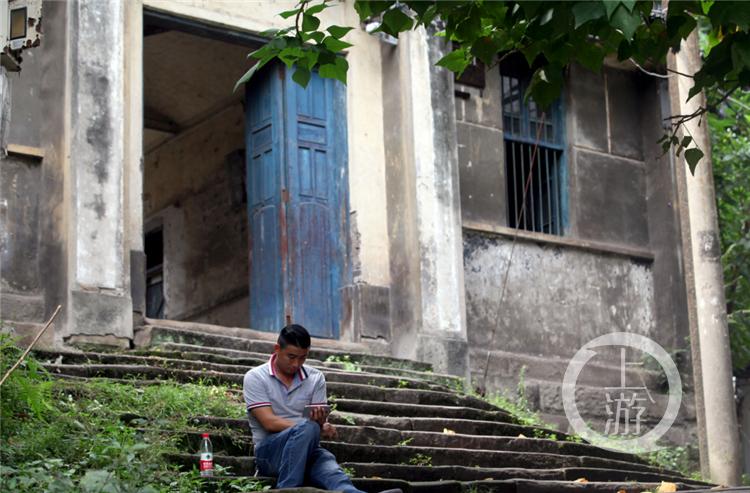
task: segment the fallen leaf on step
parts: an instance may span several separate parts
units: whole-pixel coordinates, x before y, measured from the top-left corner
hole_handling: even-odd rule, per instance
[[[518,438],[527,438],[525,435],[521,434],[520,435],[519,433]]]
[[[661,485],[657,488],[657,493],[672,493],[677,491],[677,485],[674,483],[662,481]]]
[[[451,430],[447,428],[444,428],[443,433],[449,435],[455,435],[455,431]]]
[[[579,478],[574,481],[576,483],[588,483],[588,481],[587,479],[582,477],[583,478]]]
[[[616,492],[618,493],[627,493],[626,490],[621,489]]]

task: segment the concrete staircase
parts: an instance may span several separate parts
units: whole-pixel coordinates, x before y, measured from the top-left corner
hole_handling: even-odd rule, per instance
[[[694,490],[714,486],[679,476],[677,472],[659,469],[634,455],[610,451],[577,441],[558,431],[522,426],[511,414],[461,390],[461,381],[453,376],[434,374],[427,364],[375,354],[364,346],[328,341],[314,341],[307,364],[325,371],[330,399],[336,408],[329,419],[338,426],[337,440],[323,443],[347,470],[354,472],[354,484],[370,493],[397,486],[407,492],[506,492],[510,493],[581,492],[639,493],[648,490],[655,491],[662,481],[676,482],[679,490]],[[37,355],[49,371],[63,378],[139,379],[139,384],[148,385],[167,379],[183,382],[210,382],[241,385],[245,371],[268,361],[275,335],[251,331],[166,322],[140,328],[136,338],[136,349],[120,353],[40,351]],[[178,435],[186,450],[197,450],[201,431],[211,432],[216,464],[230,466],[234,475],[254,475],[252,444],[247,420],[195,416],[192,429],[164,432]],[[172,461],[192,467],[196,462],[195,454],[172,455]],[[230,390],[231,398],[241,402],[241,389]],[[220,478],[211,487],[221,491]]]

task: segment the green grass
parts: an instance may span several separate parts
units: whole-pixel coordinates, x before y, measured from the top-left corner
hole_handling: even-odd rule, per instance
[[[351,359],[350,355],[331,355],[325,360],[328,362],[337,363],[341,365],[343,370],[351,372],[363,372],[362,366],[360,363]]]
[[[141,433],[121,421],[121,415],[127,414],[144,417],[144,421],[136,421],[137,425],[147,429],[176,430],[190,428],[190,417],[205,415],[232,418],[244,417],[244,407],[236,393],[230,393],[227,386],[176,383],[168,381],[160,385],[139,386],[127,383],[114,383],[103,379],[86,382],[59,380],[46,373],[31,356],[11,376],[0,389],[0,490],[22,492],[66,492],[70,491],[110,493],[201,492],[203,484],[196,470],[180,470],[166,461],[164,455],[168,453],[193,453],[197,451],[183,449],[178,434],[164,434],[157,431]],[[7,335],[0,335],[0,370],[3,374],[16,360],[21,352]],[[256,480],[236,479],[223,485],[231,491],[257,491],[264,488]]]

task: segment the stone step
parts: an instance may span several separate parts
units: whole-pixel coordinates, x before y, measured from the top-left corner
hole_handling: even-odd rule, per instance
[[[68,376],[92,378],[101,378],[124,379],[130,378],[157,379],[170,379],[182,382],[199,382],[219,384],[229,384],[242,385],[243,375],[234,373],[230,373],[207,370],[203,371],[191,370],[184,370],[141,365],[120,365],[88,364],[70,365],[62,364],[46,363],[42,365],[52,374],[58,376]]]
[[[471,468],[516,468],[533,470],[538,469],[600,469],[647,473],[655,477],[676,479],[680,477],[678,473],[643,464],[585,455],[565,455],[553,453],[521,451],[517,450],[485,450],[433,447],[393,446],[374,444],[360,444],[325,441],[321,445],[333,453],[340,463],[370,463],[429,467],[462,465]],[[246,440],[215,433],[213,436],[217,439],[217,454],[241,469],[235,473],[250,474],[254,473],[254,464]],[[200,432],[179,432],[187,442],[185,449],[196,450],[200,439]],[[381,467],[378,474],[370,475],[392,474],[384,471],[389,467]],[[223,451],[240,455],[218,454]],[[415,472],[411,468],[404,473]]]
[[[398,464],[428,463],[434,466],[447,466],[459,464],[467,466],[490,467],[514,467],[532,469],[577,468],[592,468],[615,469],[649,472],[677,477],[679,473],[660,469],[654,466],[611,459],[581,455],[565,455],[549,453],[463,449],[459,448],[392,446],[373,444],[364,445],[336,442],[324,442],[323,446],[334,454],[340,462],[372,462]]]
[[[257,330],[244,327],[234,327],[198,322],[178,320],[145,318],[144,323],[137,330],[143,327],[155,326],[185,330],[203,333],[276,342],[278,335],[278,331],[269,331]],[[348,352],[361,352],[388,355],[388,346],[381,343],[372,344],[371,341],[359,342],[352,342],[327,338],[319,338],[314,336],[310,338],[313,346]]]
[[[425,480],[424,477],[436,476],[435,471],[439,471],[437,467],[405,466],[389,464],[368,464],[354,463],[356,476],[352,480],[354,484],[365,491],[381,491],[385,488],[400,487],[405,492],[416,491],[433,492],[437,491],[456,492],[484,491],[521,492],[553,492],[564,491],[587,492],[591,491],[613,493],[622,491],[640,493],[648,489],[658,487],[663,479],[641,482],[637,477],[650,477],[637,471],[625,472],[617,470],[571,468],[549,469],[499,468],[485,468],[489,475],[481,480]],[[214,463],[225,467],[229,467],[234,476],[252,476],[255,470],[254,461],[251,457],[226,456],[214,454]],[[408,481],[397,477],[389,478],[379,476],[372,478],[359,477],[360,473],[356,469],[357,464],[364,471],[371,465],[373,471],[397,470],[401,468],[407,472]],[[168,459],[177,464],[187,467],[193,467],[198,461],[197,454],[169,454]],[[700,486],[683,481],[674,481],[681,490],[694,490]],[[615,477],[611,480],[600,481],[588,479],[587,474],[593,477],[611,474]],[[454,472],[467,471],[474,468],[454,466]],[[508,479],[494,479],[493,473],[498,476],[506,475]],[[585,478],[588,482],[574,482],[580,478]],[[557,474],[564,477],[559,479],[550,479]],[[623,475],[629,479],[617,479]]]
[[[258,365],[267,362],[258,360],[250,365],[229,364],[155,356],[114,353],[44,351],[35,351],[37,358],[43,361],[55,362],[57,364],[88,364],[113,365],[139,365],[153,367],[202,371],[207,370],[223,373],[231,373],[244,376],[247,371]],[[350,383],[383,387],[445,391],[449,391],[447,387],[412,378],[408,378],[364,372],[353,372],[322,366],[310,365],[325,372],[327,383]]]
[[[370,382],[381,381],[385,383],[398,384],[402,380],[371,374],[338,372],[330,371],[327,386],[330,401],[341,402],[344,409],[351,410],[351,406],[360,406],[359,402],[379,401],[380,407],[387,409],[387,415],[400,415],[400,406],[425,406],[429,408],[439,408],[445,406],[456,408],[450,416],[454,416],[458,409],[463,409],[475,419],[482,413],[489,413],[494,416],[502,415],[505,421],[512,419],[510,414],[476,397],[424,389],[375,387],[375,385],[340,382],[334,381],[340,378],[345,380],[358,379]],[[166,378],[184,382],[210,381],[217,383],[225,383],[242,384],[244,373],[232,373],[214,370],[217,364],[207,364],[202,368],[200,362],[185,362],[181,360],[148,360],[144,357],[115,356],[105,355],[104,359],[135,360],[131,362],[156,363],[168,365],[166,367],[141,364],[71,364],[45,363],[44,367],[52,373],[84,377],[99,377],[122,378],[127,377]],[[200,369],[191,370],[172,367],[188,364]],[[86,355],[76,355],[73,359],[83,359]],[[412,380],[411,385],[419,386],[420,382]],[[344,395],[349,396],[346,400],[336,398]],[[415,412],[420,412],[412,408],[405,408]]]
[[[79,365],[47,364],[42,365],[53,375],[93,378],[108,378],[121,379],[137,377],[148,379],[169,379],[185,382],[203,382],[241,385],[243,376],[239,374],[211,371],[184,370],[138,365],[95,365],[89,364]],[[469,419],[515,423],[515,418],[510,414],[502,410],[486,410],[463,406],[435,405],[394,402],[387,402],[339,398],[330,400],[341,411],[354,413],[401,417],[438,417],[452,419]],[[413,394],[406,394],[407,389],[379,389],[385,391],[390,391],[394,399],[411,398]],[[328,387],[331,392],[335,392],[336,384],[332,383]],[[348,386],[349,392],[352,384],[343,384]],[[367,390],[371,387],[361,386]],[[239,396],[239,391],[233,392]],[[430,391],[420,391],[424,394]]]
[[[254,366],[264,363],[268,360],[269,354],[255,352],[234,350],[222,348],[206,347],[188,344],[166,343],[147,348],[128,351],[132,354],[148,356],[161,356],[176,359],[198,360],[217,363]],[[360,365],[361,371],[424,380],[453,389],[462,389],[464,385],[463,380],[456,376],[402,368],[395,368],[386,366]],[[324,361],[308,358],[306,364],[317,367],[322,367],[346,370],[346,363],[334,361]]]
[[[530,437],[473,435],[465,434],[450,434],[442,432],[407,431],[366,426],[336,425],[338,432],[337,442],[364,444],[376,443],[382,445],[407,445],[417,447],[463,448],[463,449],[551,453],[563,455],[576,455],[600,457],[643,464],[648,463],[634,455],[601,448],[592,445],[572,442]]]
[[[599,481],[603,482],[620,481],[659,482],[663,481],[674,482],[686,481],[681,476],[670,476],[645,472],[614,469],[588,468],[569,468],[547,469],[469,467],[456,465],[446,466],[433,466],[429,467],[399,464],[346,462],[341,464],[357,476],[366,477],[373,476],[392,479],[403,479],[418,478],[422,481],[440,481],[451,480],[460,481],[526,479],[564,481],[574,481],[580,478],[585,478],[589,481]],[[689,486],[702,486],[688,481]]]
[[[458,433],[472,435],[516,437],[521,434],[528,437],[547,437],[553,434],[560,440],[569,440],[571,436],[552,430],[525,426],[511,423],[480,420],[422,417],[396,417],[364,414],[350,413],[338,409],[329,415],[329,421],[336,425],[353,425],[365,427],[375,427],[407,431],[419,431],[443,433],[445,429]],[[237,419],[206,417],[195,417],[193,421],[197,424],[205,424],[217,428],[223,427],[241,430],[249,431],[249,425],[246,419]]]
[[[145,347],[169,343],[176,343],[223,348],[269,354],[273,352],[275,341],[230,336],[213,333],[200,332],[178,328],[161,326],[145,326],[137,329],[136,342],[136,347]],[[420,371],[432,371],[431,364],[362,352],[353,352],[341,349],[327,348],[313,345],[310,350],[309,357],[322,361],[332,357],[348,355],[351,360],[364,365],[385,366],[396,368],[403,368]]]
[[[555,493],[616,493],[641,493],[645,491],[656,491],[662,482],[597,482],[575,483],[558,481],[513,479],[500,481],[486,480],[465,482],[455,481],[420,482],[411,482],[383,479],[361,478],[353,478],[354,485],[359,489],[368,493],[380,492],[385,489],[399,487],[405,493]],[[269,493],[326,493],[326,491],[312,487],[300,487],[298,488],[273,489],[265,490]],[[235,491],[221,489],[220,484],[231,478],[213,478],[210,482],[214,489],[205,489],[212,492]],[[695,490],[682,483],[675,483],[680,491],[692,491],[698,493],[709,490]],[[749,491],[746,489],[721,489],[720,491]]]
[[[493,411],[478,409],[470,407],[399,403],[337,398],[335,402],[337,410],[347,413],[368,414],[401,418],[418,417],[495,421],[509,423],[516,423],[516,419],[508,413],[501,410]]]
[[[386,446],[405,446],[427,448],[449,448],[526,453],[546,453],[560,455],[586,456],[616,460],[644,465],[649,463],[633,455],[604,449],[590,445],[541,439],[512,437],[495,437],[464,435],[452,435],[430,432],[399,431],[390,429],[337,425],[338,436],[331,442],[362,445],[376,444]],[[186,449],[197,449],[200,442],[201,432],[211,431],[215,451],[223,451],[228,455],[245,455],[252,452],[252,437],[248,434],[241,434],[223,431],[212,431],[204,427],[199,429],[175,431],[160,431],[164,433],[180,435]],[[249,431],[241,428],[242,432]]]

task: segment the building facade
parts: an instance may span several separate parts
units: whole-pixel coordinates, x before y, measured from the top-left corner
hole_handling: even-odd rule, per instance
[[[491,392],[523,385],[528,400],[549,421],[566,428],[560,385],[568,361],[583,344],[607,332],[631,332],[651,337],[674,355],[687,386],[680,419],[667,438],[681,444],[695,442],[695,411],[690,394],[689,337],[675,166],[679,165],[656,142],[671,111],[668,84],[627,64],[607,63],[599,74],[571,66],[561,99],[545,112],[523,98],[530,71],[515,59],[494,67],[474,67],[460,78],[434,64],[451,49],[444,39],[421,30],[402,34],[396,42],[366,33],[348,0],[324,11],[324,23],[359,26],[348,35],[348,85],[314,77],[306,91],[294,84],[283,65],[271,66],[233,93],[234,82],[251,66],[246,56],[265,41],[258,33],[287,25],[278,14],[287,4],[172,0],[44,2],[42,45],[26,55],[21,73],[10,75],[12,115],[2,173],[2,319],[28,335],[60,304],[64,307],[46,345],[92,343],[128,348],[144,318],[182,320],[274,331],[289,320],[308,326],[315,336],[367,343],[376,351],[432,362],[438,370],[472,378],[473,384]],[[583,412],[596,424],[607,419],[601,389],[621,383],[620,353],[604,352],[580,383],[592,406]],[[646,366],[626,372],[655,390],[654,420],[666,401],[658,370]]]

